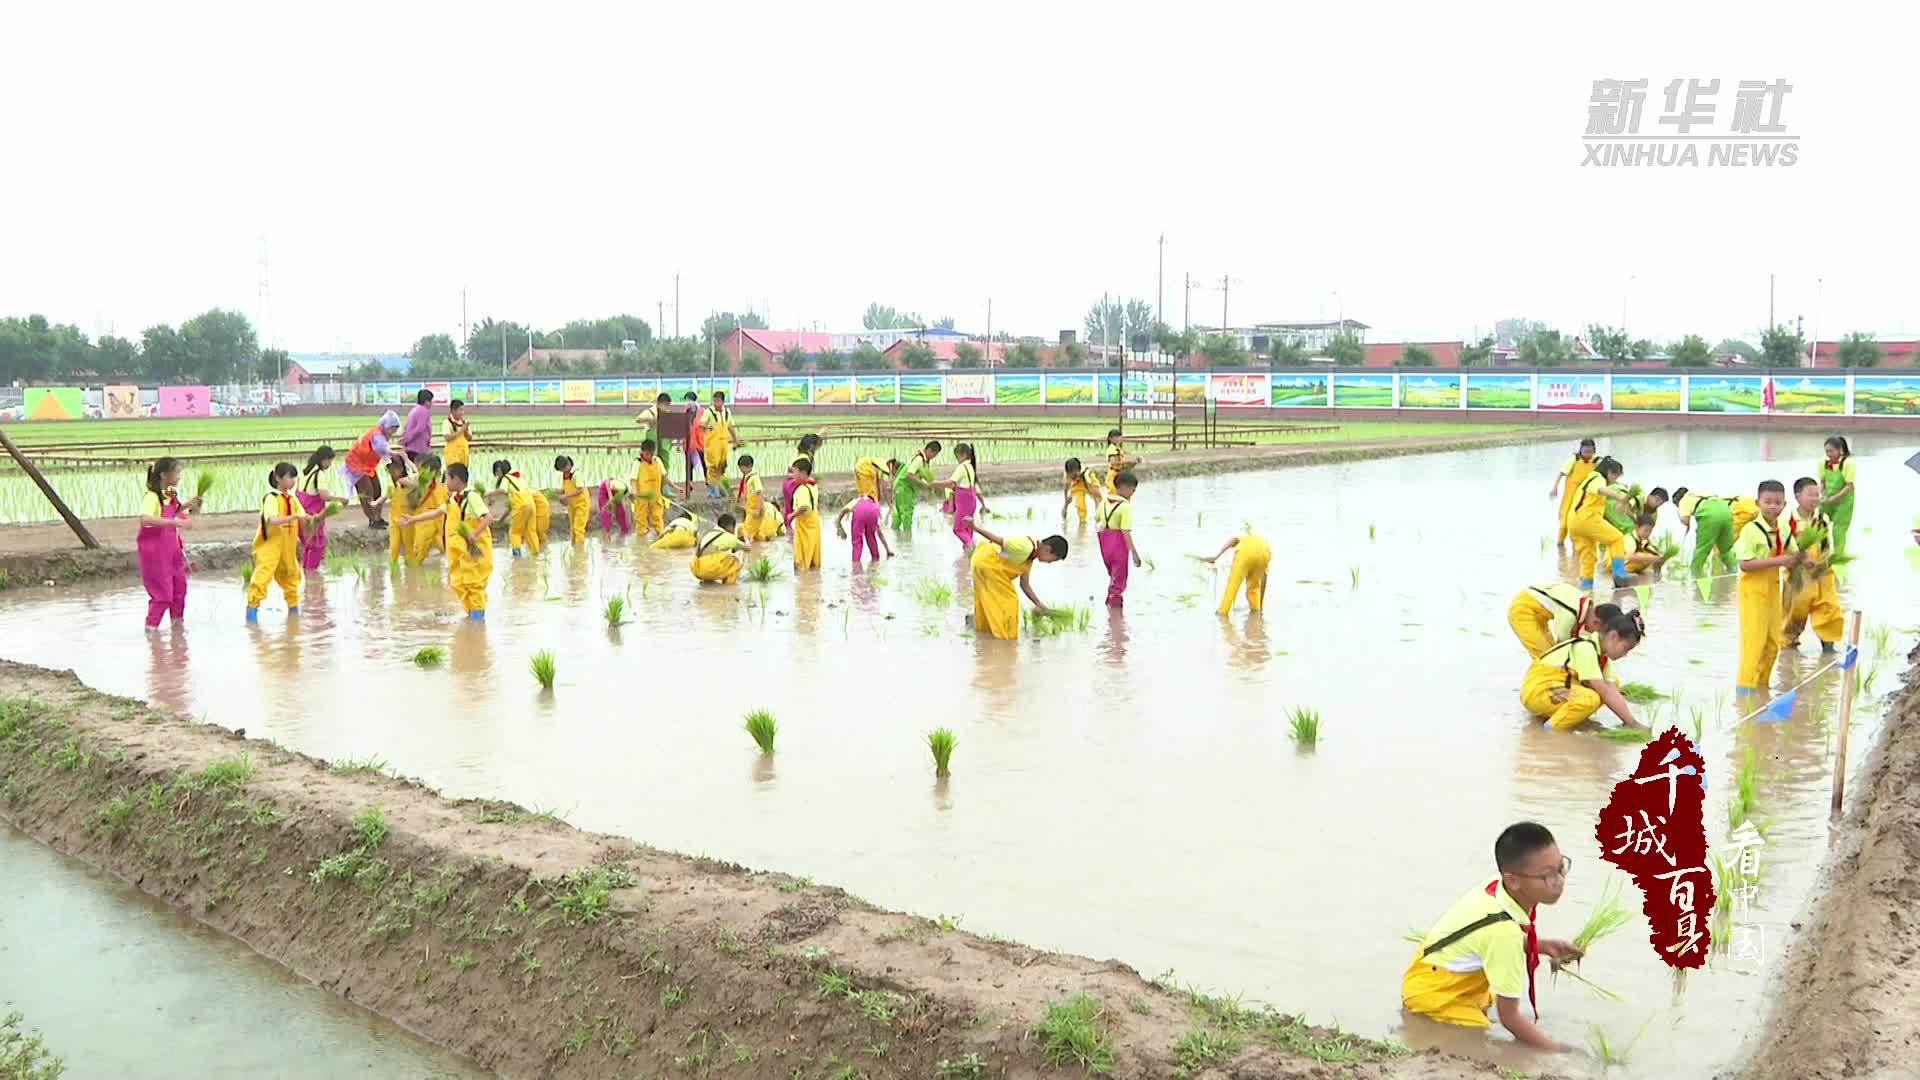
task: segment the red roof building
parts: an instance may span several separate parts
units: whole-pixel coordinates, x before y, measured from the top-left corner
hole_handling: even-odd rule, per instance
[[[894,367],[904,367],[902,357],[906,349],[916,344],[924,344],[934,355],[936,362],[941,365],[951,366],[955,360],[957,347],[964,342],[949,339],[930,338],[923,341],[901,340],[883,350],[883,354]],[[1005,343],[991,343],[970,342],[974,349],[979,350],[986,365],[999,366],[1005,362]],[[1044,348],[1042,354],[1043,358],[1048,354]]]
[[[1881,353],[1879,367],[1911,367],[1920,366],[1920,341],[1879,341]],[[1824,368],[1838,368],[1837,355],[1839,341],[1821,341],[1817,343],[1813,366]]]
[[[1460,359],[1465,346],[1463,341],[1448,341],[1444,342],[1426,342],[1366,343],[1362,366],[1370,368],[1388,368],[1400,366],[1403,353],[1408,344],[1417,344],[1423,346],[1433,355],[1435,367],[1456,368],[1460,366]]]
[[[720,341],[718,348],[720,353],[728,358],[731,366],[737,366],[744,350],[756,351],[766,358],[769,370],[786,370],[779,362],[779,355],[790,347],[797,347],[810,356],[826,351],[831,348],[832,335],[827,333],[737,328]]]

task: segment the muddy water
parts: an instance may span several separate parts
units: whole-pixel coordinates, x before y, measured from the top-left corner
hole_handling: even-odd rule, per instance
[[[135,889],[0,824],[0,1013],[16,1007],[65,1061],[70,1077],[316,1078],[355,1075],[463,1078],[490,1074],[298,978],[241,945],[176,913]]]
[[[1090,632],[1011,644],[964,637],[967,570],[934,512],[878,573],[853,574],[829,529],[827,572],[762,588],[695,588],[683,555],[590,547],[500,568],[486,628],[462,625],[454,599],[431,571],[336,577],[316,588],[292,624],[270,599],[259,628],[243,627],[236,575],[197,579],[186,634],[143,635],[141,590],[75,591],[0,607],[0,651],[12,658],[77,669],[87,681],[331,758],[376,754],[454,795],[505,797],[664,847],[819,877],[887,906],[964,917],[967,928],[1127,962],[1208,989],[1239,991],[1367,1033],[1430,1040],[1423,1028],[1403,1028],[1396,988],[1412,947],[1400,938],[1491,873],[1492,837],[1517,817],[1549,823],[1577,864],[1565,903],[1543,918],[1548,934],[1571,935],[1611,871],[1599,861],[1594,819],[1636,748],[1538,730],[1516,705],[1526,658],[1503,621],[1512,593],[1562,569],[1545,542],[1553,514],[1545,491],[1570,442],[1147,485],[1138,498],[1137,541],[1157,568],[1136,571],[1124,616],[1095,615]],[[1628,1000],[1603,1002],[1570,980],[1541,987],[1542,1015],[1555,1035],[1579,1043],[1597,1023],[1619,1044],[1647,1025],[1627,1075],[1698,1075],[1731,1057],[1773,990],[1766,979],[1792,935],[1823,851],[1831,750],[1808,708],[1838,698],[1831,674],[1809,687],[1791,724],[1734,730],[1730,692],[1737,645],[1732,581],[1658,583],[1646,608],[1652,636],[1621,670],[1712,710],[1716,693],[1728,703],[1706,743],[1720,782],[1709,794],[1709,839],[1720,841],[1732,764],[1751,746],[1761,755],[1763,812],[1774,818],[1754,920],[1766,927],[1766,957],[1695,978],[1678,1009],[1642,929],[1607,940],[1584,972]],[[1731,491],[1812,471],[1817,437],[1662,433],[1603,440],[1639,483]],[[1854,562],[1842,592],[1899,625],[1920,594],[1901,547],[1920,482],[1899,463],[1912,448],[1863,440]],[[1279,550],[1266,618],[1211,613],[1223,575],[1185,556],[1211,551],[1251,518]],[[1034,572],[1043,599],[1097,605],[1105,580],[1091,532],[1069,526],[1072,558]],[[995,499],[996,527],[1026,533],[1057,527],[1057,499]],[[1300,753],[1284,738],[1285,707],[1318,707],[1326,725],[1317,751]],[[762,762],[739,725],[743,712],[764,705],[779,717],[778,755]],[[937,725],[958,732],[952,781],[934,782],[923,735]],[[598,614],[603,597],[626,592],[643,622],[610,632]],[[538,692],[526,661],[540,647],[559,655],[557,691]],[[1892,690],[1909,636],[1902,628],[1879,667],[1873,699]],[[1854,758],[1870,747],[1881,709],[1870,699],[1855,718]],[[953,587],[953,607],[927,608],[913,594],[922,579]],[[450,648],[446,668],[420,672],[407,659],[428,643]],[[1815,667],[1814,648],[1782,662],[1783,687]],[[1508,1046],[1503,1061],[1544,1067]]]

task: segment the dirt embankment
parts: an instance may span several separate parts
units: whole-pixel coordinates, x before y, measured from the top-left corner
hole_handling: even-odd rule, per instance
[[[1137,470],[1144,483],[1194,475],[1306,466],[1450,450],[1462,450],[1566,439],[1565,430],[1548,427],[1528,427],[1487,434],[1449,435],[1310,445],[1265,446],[1185,451],[1153,456]],[[65,584],[102,576],[138,577],[138,562],[134,548],[138,518],[114,518],[88,523],[103,548],[90,551],[81,548],[71,531],[62,522],[0,527],[0,589]],[[200,569],[221,569],[245,562],[258,518],[251,511],[202,515],[187,534],[189,557]],[[1027,462],[998,465],[988,462],[982,469],[981,486],[990,503],[993,495],[1059,491],[1063,476],[1061,463]],[[330,548],[369,552],[387,550],[387,534],[367,528],[358,506],[350,506],[330,524]],[[853,496],[852,474],[829,474],[821,477],[822,492],[829,504]],[[686,501],[697,515],[712,517],[728,508],[703,496]],[[556,512],[551,528],[556,535],[567,535],[565,514]],[[599,531],[597,518],[590,521],[589,531]]]
[[[1763,1022],[1755,1051],[1742,1068],[1725,1074],[1740,1080],[1889,1080],[1920,1075],[1920,922],[1913,900],[1920,895],[1920,686],[1911,670],[1887,721],[1885,738],[1862,775],[1849,783],[1851,810],[1834,827],[1833,844],[1809,921],[1796,927],[1770,1016]],[[1919,647],[1907,659],[1920,659]]]
[[[0,815],[43,841],[114,873],[330,989],[506,1076],[698,1075],[831,1078],[1027,1077],[1079,1073],[1075,1060],[1109,1061],[1115,1077],[1442,1078],[1492,1075],[1493,1067],[1433,1053],[1417,1056],[1270,1013],[1153,985],[1122,964],[1038,951],[875,907],[838,889],[578,831],[503,803],[452,802],[417,784],[366,771],[341,771],[272,744],[177,719],[85,688],[70,674],[0,661]]]

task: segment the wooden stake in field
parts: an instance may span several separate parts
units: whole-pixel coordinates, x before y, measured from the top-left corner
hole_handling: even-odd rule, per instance
[[[33,463],[22,453],[3,428],[0,428],[0,443],[39,488],[87,549],[97,549],[100,545],[87,528],[69,508]]]
[[[1839,718],[1839,730],[1832,793],[1831,818],[1836,820],[1841,816],[1844,793],[1848,738],[1858,677],[1858,648],[1862,624],[1862,614],[1857,609],[1851,615],[1843,656],[1850,654],[1854,657],[1844,670]]]

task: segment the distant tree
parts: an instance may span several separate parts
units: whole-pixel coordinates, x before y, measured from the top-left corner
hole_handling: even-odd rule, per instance
[[[1716,356],[1736,355],[1750,362],[1759,359],[1761,353],[1753,345],[1743,340],[1735,339],[1725,339],[1711,349],[1711,355]]]
[[[258,377],[264,382],[278,382],[286,371],[291,358],[285,349],[263,349],[258,356]]]
[[[850,368],[856,371],[885,371],[893,368],[893,363],[884,352],[869,342],[861,342],[851,355]],[[925,347],[923,343],[915,342],[906,347],[917,345]]]
[[[808,359],[808,355],[804,349],[796,343],[792,343],[783,348],[779,354],[779,366],[787,372],[800,372],[806,370]]]
[[[1292,368],[1304,365],[1307,360],[1306,350],[1294,339],[1275,336],[1270,338],[1268,354],[1270,368]]]
[[[1475,344],[1467,346],[1463,349],[1460,361],[1461,367],[1480,366],[1485,366],[1490,360],[1495,343],[1495,339],[1491,334],[1482,338]]]
[[[872,330],[884,330],[897,328],[903,325],[900,321],[901,316],[898,310],[890,306],[882,305],[877,302],[870,302],[862,318],[863,329]]]
[[[955,329],[956,323],[955,317],[950,316],[944,316],[932,322],[931,326],[938,329],[951,330]]]
[[[918,342],[903,350],[902,358],[906,367],[919,370],[930,369],[935,366],[935,358],[932,349]],[[960,342],[954,346],[954,362],[956,367],[975,368],[980,366],[984,356],[980,347],[970,342]]]
[[[1404,346],[1399,362],[1402,367],[1431,367],[1435,365],[1435,357],[1430,349],[1420,343],[1409,343]]]
[[[1847,368],[1870,368],[1878,366],[1883,355],[1879,343],[1869,334],[1858,331],[1847,335],[1837,346],[1836,358],[1839,366]]]
[[[1124,301],[1108,298],[1093,303],[1086,314],[1083,326],[1085,339],[1090,346],[1110,344],[1127,348],[1136,336],[1153,337],[1156,323],[1151,305],[1140,299]]]
[[[536,340],[543,347],[555,347],[578,348],[619,349],[625,341],[632,340],[639,346],[645,346],[652,339],[653,329],[646,319],[631,315],[619,315],[595,320],[578,319],[569,322],[559,330],[548,334],[537,335]]]
[[[701,327],[702,338],[719,339],[723,338],[736,329],[766,329],[766,323],[763,316],[751,311],[739,314],[729,311],[713,312],[703,320]]]
[[[979,352],[963,355],[957,346],[952,364],[953,368],[968,370],[980,368],[984,365],[985,359],[984,352]]]
[[[411,362],[410,370],[421,373],[446,373],[459,358],[458,348],[448,334],[437,333],[424,336],[416,340],[408,354]]]
[[[1250,364],[1250,355],[1238,336],[1231,334],[1215,334],[1206,336],[1201,342],[1198,350],[1209,366],[1216,368],[1244,368]]]
[[[1567,362],[1571,357],[1572,343],[1556,330],[1537,329],[1519,345],[1519,360],[1525,365],[1535,367],[1554,367]]]
[[[822,372],[840,372],[846,370],[847,364],[846,359],[836,351],[829,349],[820,352],[814,356],[813,361],[814,370]]]
[[[258,370],[259,347],[255,332],[247,318],[238,312],[214,309],[195,316],[181,324],[179,334],[187,353],[190,372],[207,381],[232,380],[248,377]]]
[[[1357,335],[1351,332],[1343,332],[1333,336],[1323,350],[1325,355],[1341,366],[1359,366],[1364,363],[1365,351],[1364,345]]]
[[[140,336],[140,360],[146,368],[147,377],[158,382],[180,382],[189,376],[186,342],[180,340],[180,332],[162,322],[159,326],[149,326]]]
[[[490,318],[486,318],[471,328],[464,346],[464,354],[469,361],[492,365],[517,357],[527,349],[528,329],[515,321],[497,322]]]
[[[1629,354],[1633,360],[1646,360],[1655,355],[1658,349],[1649,339],[1641,338],[1633,341],[1629,347]]]
[[[144,374],[138,347],[135,343],[109,334],[99,340],[96,347],[97,361],[95,369],[102,376],[124,376],[136,378]]]
[[[1670,345],[1667,350],[1671,358],[1670,365],[1676,367],[1698,368],[1709,366],[1717,350],[1709,348],[1705,339],[1698,335],[1687,335],[1681,340]]]
[[[681,374],[694,373],[707,370],[710,363],[709,345],[704,341],[690,338],[678,338],[663,342],[658,352],[658,370],[663,373]]]
[[[1632,344],[1625,331],[1596,324],[1590,324],[1587,328],[1587,344],[1601,357],[1611,361],[1620,361],[1630,358]]]
[[[1784,325],[1778,325],[1763,333],[1760,352],[1762,361],[1769,367],[1795,367],[1804,365],[1806,354],[1806,341],[1799,332]]]
[[[939,357],[933,356],[933,347],[925,342],[908,342],[904,348],[900,348],[900,367],[905,367],[911,371],[933,371],[939,364]],[[979,367],[979,346],[970,342],[961,342],[954,347],[954,357],[970,356],[973,360],[973,367]]]
[[[1030,341],[1020,341],[1005,349],[1002,354],[1005,366],[1018,369],[1028,369],[1042,367],[1043,359],[1038,345]]]
[[[1499,320],[1495,323],[1494,336],[1498,347],[1505,349],[1518,347],[1520,343],[1539,332],[1548,329],[1544,323],[1518,317]]]
[[[742,352],[737,365],[737,371],[748,373],[760,373],[765,371],[767,358],[765,354],[756,349],[746,348]]]
[[[1085,344],[1076,341],[1063,344],[1055,351],[1054,362],[1056,367],[1075,368],[1085,367],[1091,353]]]

